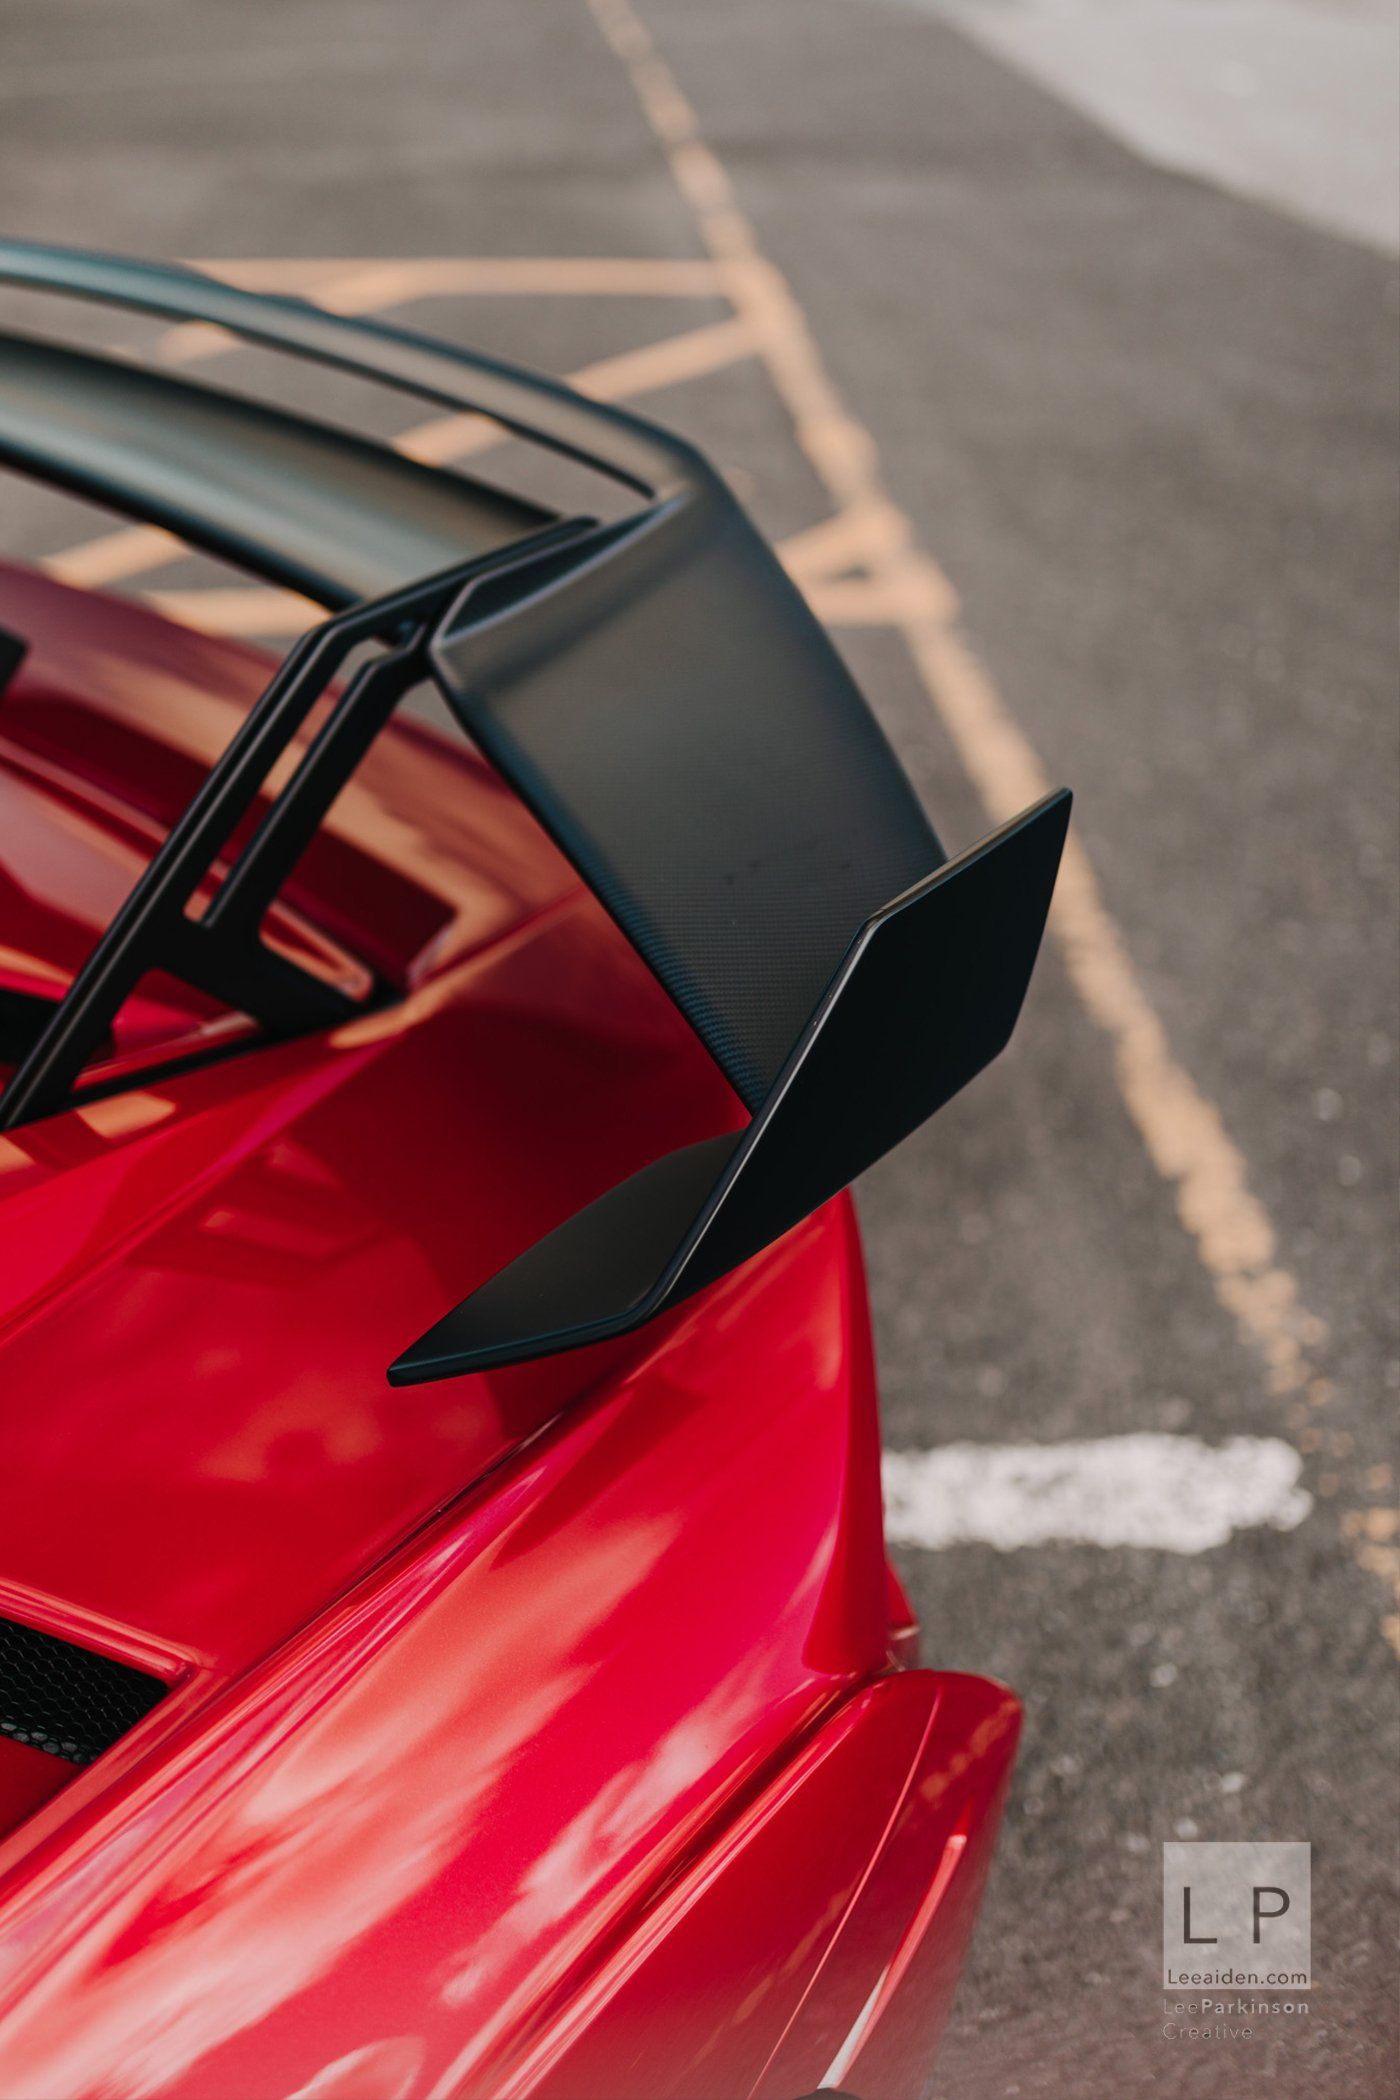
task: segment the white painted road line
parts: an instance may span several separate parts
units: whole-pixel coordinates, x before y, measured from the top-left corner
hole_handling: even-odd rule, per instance
[[[1193,1555],[1225,1544],[1236,1531],[1263,1526],[1291,1530],[1310,1513],[1313,1498],[1297,1484],[1303,1462],[1283,1439],[1234,1437],[1215,1447],[1189,1436],[1137,1433],[1054,1445],[983,1445],[959,1441],[934,1450],[886,1452],[883,1469],[887,1535],[892,1543],[936,1549],[977,1541],[1007,1551],[1054,1542],[1145,1548]]]

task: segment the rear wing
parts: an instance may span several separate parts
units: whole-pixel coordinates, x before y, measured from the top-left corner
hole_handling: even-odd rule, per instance
[[[508,1364],[630,1331],[742,1262],[834,1194],[941,1106],[1004,1047],[1017,1018],[1044,926],[1069,815],[1063,790],[950,861],[882,734],[805,602],[721,481],[692,448],[637,418],[525,373],[411,334],[236,290],[187,270],[0,243],[0,280],[226,327],[243,336],[496,421],[599,472],[629,492],[622,519],[562,518],[462,476],[414,466],[386,448],[206,387],[16,337],[0,338],[0,459],[159,524],[335,610],[292,650],[31,1045],[0,1099],[0,1129],[55,1112],[81,1094],[83,1065],[145,970],[170,969],[285,1035],[331,1026],[360,1008],[264,945],[260,925],[309,838],[401,694],[424,674],[568,856],[683,1014],[751,1114],[746,1128],[664,1157],[609,1192],[477,1287],[388,1369],[403,1384]],[[371,639],[382,652],[350,680],[198,921],[188,911],[279,756],[352,650]]]

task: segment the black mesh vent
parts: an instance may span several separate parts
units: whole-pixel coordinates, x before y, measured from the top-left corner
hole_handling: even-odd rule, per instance
[[[26,1626],[0,1618],[0,1734],[82,1766],[92,1762],[149,1712],[168,1689],[164,1683],[132,1668]]]

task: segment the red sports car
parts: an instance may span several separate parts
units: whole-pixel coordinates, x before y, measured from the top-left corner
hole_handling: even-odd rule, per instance
[[[541,379],[421,337],[239,292],[197,273],[7,243],[0,279],[222,329],[496,422],[589,471],[597,505],[573,516],[321,422],[115,357],[12,333],[0,339],[0,460],[225,558],[327,610],[282,661],[19,566],[0,571],[0,2086],[2,2100],[680,2100],[790,2100],[821,2087],[892,2100],[920,2094],[968,1938],[1017,1738],[1017,1701],[998,1684],[918,1666],[916,1626],[884,1555],[869,1309],[848,1182],[970,1080],[1009,1037],[1040,940],[1068,815],[1063,793],[950,859],[836,655],[724,483],[680,440]]]

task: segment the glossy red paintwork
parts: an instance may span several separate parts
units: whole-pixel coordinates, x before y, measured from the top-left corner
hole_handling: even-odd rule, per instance
[[[31,1759],[1,1761],[0,2092],[90,2096],[505,2096],[783,2100],[814,2085],[843,2053],[862,2096],[916,2092],[964,1945],[1015,1739],[1015,1702],[979,1681],[913,1670],[913,1618],[883,1564],[869,1315],[852,1210],[844,1198],[640,1337],[493,1375],[393,1391],[383,1368],[406,1340],[541,1232],[657,1152],[740,1121],[736,1099],[637,959],[520,807],[473,755],[420,727],[383,736],[290,885],[279,937],[345,972],[367,964],[404,986],[401,1001],[323,1036],[170,1071],[159,1058],[243,1025],[156,983],[108,1056],[127,1059],[125,1089],[0,1139],[0,1612],[154,1670],[172,1689],[143,1723],[46,1801]],[[0,575],[0,618],[34,645],[0,712],[0,962],[12,983],[60,985],[266,675],[255,653],[187,634],[144,612],[11,571]]]

